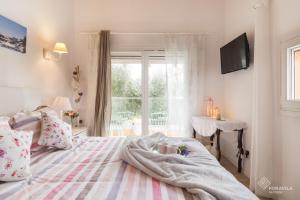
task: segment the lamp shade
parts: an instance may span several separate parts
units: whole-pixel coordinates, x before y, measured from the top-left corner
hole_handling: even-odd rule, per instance
[[[68,53],[68,51],[66,45],[63,43],[56,43],[54,48],[53,51],[54,52],[64,54],[64,53]]]
[[[69,98],[65,97],[56,97],[52,105],[52,108],[58,111],[71,111],[72,109],[72,108]]]

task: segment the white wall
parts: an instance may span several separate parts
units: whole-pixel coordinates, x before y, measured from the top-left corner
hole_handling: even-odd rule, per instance
[[[274,176],[275,182],[271,185],[284,186],[292,186],[295,190],[284,192],[278,195],[278,199],[286,199],[293,200],[300,197],[300,174],[296,172],[300,169],[300,162],[297,155],[300,150],[299,143],[300,138],[299,134],[300,126],[300,114],[296,113],[280,111],[280,62],[281,52],[280,44],[281,42],[300,35],[300,15],[298,11],[300,4],[299,0],[271,0],[271,17],[272,27],[271,31],[272,43],[272,62],[273,74],[275,110],[275,117],[274,126],[276,131],[273,133],[273,137],[274,149],[274,157],[265,162],[272,162],[274,167]],[[250,149],[251,137],[251,123],[252,101],[252,68],[256,66],[251,65],[249,69],[245,71],[236,72],[225,76],[224,92],[226,115],[231,118],[241,119],[247,122],[250,127],[246,134],[245,140],[247,149]],[[254,13],[251,0],[242,1],[238,0],[225,0],[225,9],[224,42],[225,43],[232,39],[240,33],[245,32],[250,36],[250,44],[253,45],[254,21]],[[232,157],[236,144],[234,137],[230,138],[224,136],[221,141],[224,154],[233,161],[236,159]],[[250,158],[245,163],[245,173],[249,176],[250,162]]]
[[[75,6],[74,10],[75,18],[75,31],[76,53],[74,57],[74,64],[80,64],[82,71],[85,84],[88,78],[85,71],[87,66],[87,36],[80,35],[80,32],[99,31],[103,29],[108,29],[114,32],[148,32],[152,33],[161,32],[181,32],[204,33],[208,34],[206,45],[207,49],[206,56],[206,70],[209,75],[206,81],[207,89],[206,94],[213,96],[222,109],[222,85],[220,72],[219,49],[222,39],[222,34],[223,0],[191,0],[187,1],[177,0],[163,0],[165,1],[155,0],[151,1],[145,0],[125,0],[121,1],[113,0],[108,1],[102,0],[75,0]]]
[[[73,24],[72,20],[73,14],[72,0],[66,0],[62,1],[58,0],[45,0],[41,1],[37,0],[22,1],[16,0],[0,0],[0,14],[26,27],[27,27],[27,53],[23,54],[4,48],[0,47],[0,67],[1,71],[0,78],[0,85],[5,86],[20,87],[37,88],[42,90],[45,100],[56,95],[66,95],[70,91],[69,86],[69,79],[67,77],[72,75],[66,74],[69,70],[68,62],[69,56],[67,55],[62,57],[62,60],[58,61],[48,61],[43,59],[42,54],[42,50],[44,47],[53,48],[54,43],[58,41],[65,42],[67,45],[71,43],[70,36],[72,36],[73,28]]]
[[[271,14],[272,21],[272,47],[273,53],[272,53],[274,73],[274,82],[276,109],[275,107],[276,115],[275,125],[277,130],[274,134],[274,156],[273,160],[275,169],[274,177],[277,185],[282,186],[292,186],[294,190],[285,192],[279,195],[279,199],[288,199],[290,200],[299,199],[300,195],[300,173],[298,173],[300,166],[300,162],[298,154],[300,147],[299,143],[300,139],[299,131],[300,129],[300,113],[286,112],[280,111],[280,60],[281,52],[280,43],[290,39],[296,36],[300,36],[300,15],[299,11],[300,5],[300,1],[296,0],[272,0],[272,16]]]
[[[224,45],[245,32],[247,33],[251,52],[251,63],[249,69],[235,72],[224,75],[224,99],[225,117],[232,119],[241,120],[247,123],[248,128],[244,134],[244,148],[250,151],[251,143],[251,135],[252,113],[252,102],[253,70],[253,55],[254,33],[254,13],[252,7],[252,0],[247,0],[243,1],[239,0],[225,0],[224,25]],[[225,157],[226,157],[237,166],[237,159],[235,156],[237,152],[237,133],[230,133],[221,135],[221,148]],[[244,160],[243,172],[249,177],[250,173],[250,158]],[[250,156],[251,158],[251,151]]]

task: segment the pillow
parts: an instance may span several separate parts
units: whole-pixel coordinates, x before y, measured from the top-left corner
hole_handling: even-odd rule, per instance
[[[42,148],[37,144],[40,137],[41,129],[41,115],[39,112],[39,116],[35,115],[26,115],[25,113],[23,114],[18,113],[18,114],[13,116],[10,121],[10,122],[12,129],[20,131],[32,131],[33,133],[31,149],[32,153],[34,151],[38,151]]]
[[[9,123],[12,128],[15,128],[16,124],[20,123],[22,120],[24,124],[24,121],[33,121],[37,120],[41,118],[41,114],[37,112],[38,113],[30,112],[19,112],[17,113],[16,113],[12,116],[11,117],[9,121]]]
[[[17,181],[25,179],[31,175],[30,170],[30,147],[33,133],[31,132],[18,131],[5,129],[0,129],[0,181],[8,182],[9,181]]]
[[[41,113],[43,112],[48,114],[50,115],[59,116],[57,112],[53,109],[47,106],[40,106],[36,108],[33,112],[34,113],[38,112]]]
[[[47,106],[41,106],[32,111],[25,111],[19,112],[13,115],[10,120],[10,125],[14,130],[25,131],[33,131],[33,135],[31,148],[31,152],[35,152],[40,150],[44,146],[40,146],[38,143],[41,133],[41,112],[45,112],[52,115],[58,116],[56,112],[52,109]]]
[[[72,130],[70,125],[66,123],[61,120],[56,116],[47,114],[48,113],[42,113],[42,122],[41,135],[39,139],[38,144],[43,146],[54,147],[60,149],[68,149],[72,148]]]
[[[11,129],[9,122],[10,118],[5,116],[0,116],[0,129]]]

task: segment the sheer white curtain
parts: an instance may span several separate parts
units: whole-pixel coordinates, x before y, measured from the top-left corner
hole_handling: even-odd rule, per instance
[[[272,184],[272,142],[273,124],[274,120],[273,113],[272,77],[271,56],[270,33],[270,21],[269,17],[270,13],[269,2],[268,0],[261,0],[256,2],[254,6],[255,10],[255,29],[254,62],[253,76],[254,82],[253,93],[254,97],[253,102],[253,125],[251,157],[251,164],[250,187],[258,195],[269,197],[270,195],[268,188],[269,184]]]
[[[189,137],[192,135],[191,118],[192,116],[201,114],[201,111],[203,99],[203,87],[204,65],[205,61],[204,54],[204,50],[205,40],[204,36],[194,35],[180,35],[172,34],[165,37],[165,52],[167,67],[168,115],[168,120],[167,124],[168,128],[168,135],[183,137]]]

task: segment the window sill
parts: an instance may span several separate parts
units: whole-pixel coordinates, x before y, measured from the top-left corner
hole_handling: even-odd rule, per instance
[[[283,101],[281,104],[281,112],[285,113],[289,112],[290,113],[295,113],[293,114],[297,113],[295,114],[300,115],[300,101]]]

